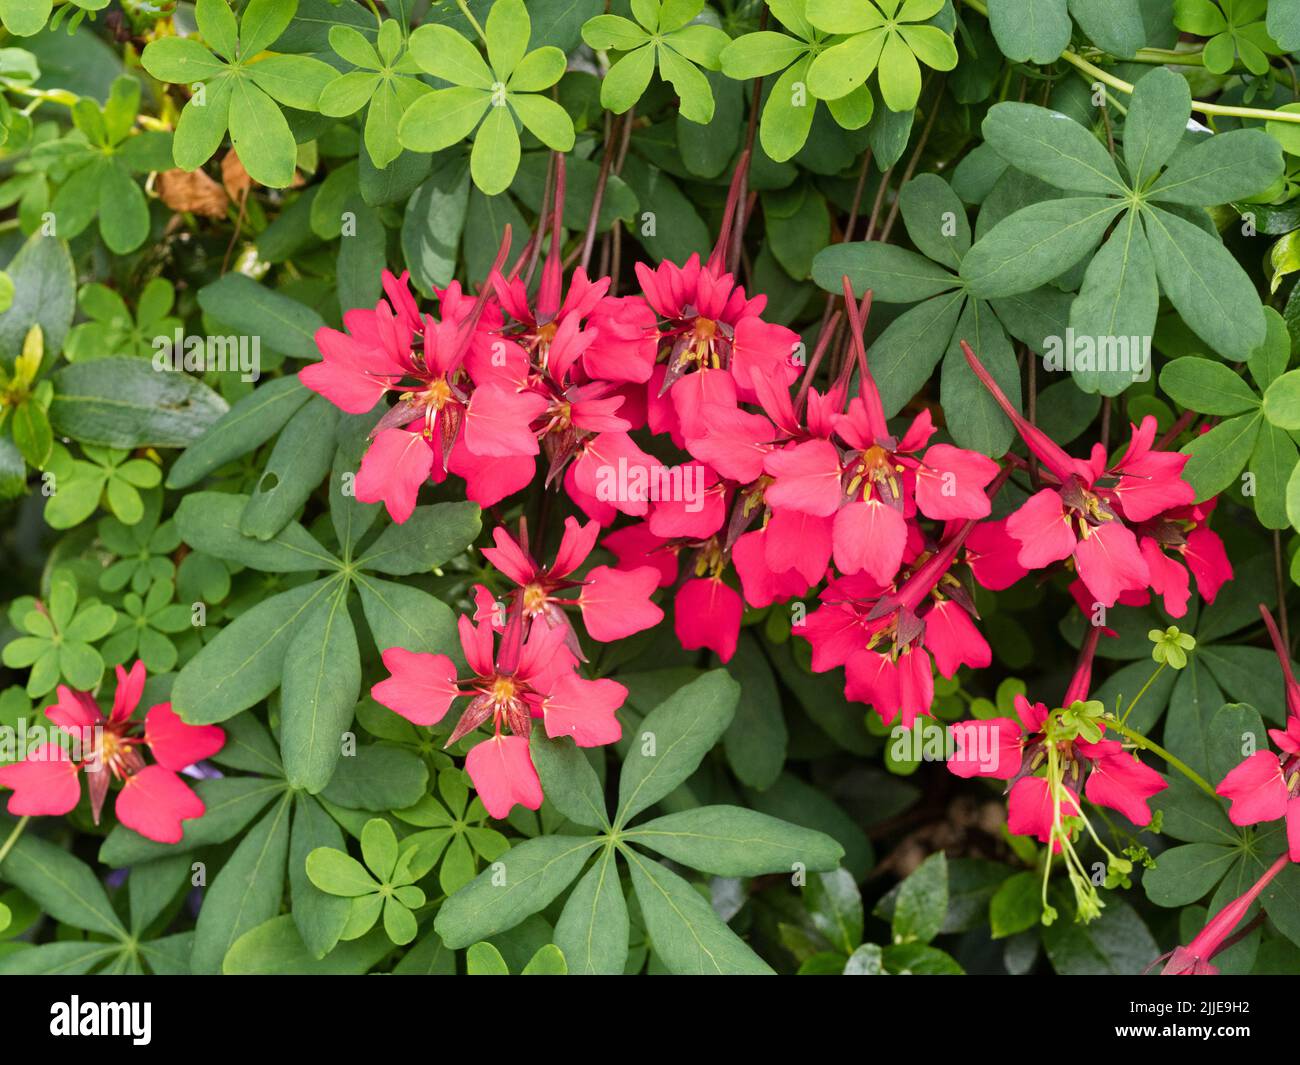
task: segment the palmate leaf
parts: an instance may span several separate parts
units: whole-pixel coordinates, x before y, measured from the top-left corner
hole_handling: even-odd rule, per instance
[[[402,575],[427,572],[463,551],[479,533],[479,507],[465,502],[417,507],[406,524],[385,528],[355,561],[342,562],[299,524],[291,520],[266,540],[244,533],[254,499],[225,492],[197,492],[186,496],[176,514],[183,539],[208,555],[268,572],[309,574],[332,571],[331,575],[274,595],[231,621],[181,669],[171,696],[175,709],[186,721],[207,723],[228,720],[282,686],[280,742],[285,772],[294,785],[316,795],[330,785],[361,689],[359,647],[349,608],[352,587],[356,585],[372,637],[381,650],[397,646],[420,652],[444,652],[461,661],[452,610],[423,590],[381,579],[375,573]],[[337,432],[332,419],[323,440],[317,430],[318,422],[309,403],[295,416],[308,447],[316,449],[311,462],[334,467],[336,474],[353,472],[365,439],[361,424],[345,424],[345,432]],[[337,486],[331,486],[335,526],[348,559],[377,512],[361,508]],[[288,429],[275,450],[287,439],[286,476],[309,465]],[[308,492],[316,487],[321,475],[313,471],[305,480]]]
[[[452,83],[452,87],[433,91],[402,103],[406,107],[396,131],[401,146],[420,152],[440,151],[474,133],[470,172],[477,187],[489,196],[504,192],[514,179],[520,161],[520,126],[558,152],[572,149],[575,134],[571,118],[563,108],[541,94],[561,79],[565,69],[565,55],[552,45],[526,51],[532,25],[523,0],[496,0],[486,23],[488,62],[468,40],[447,25],[431,24],[419,27],[410,37],[410,55],[421,70]]]
[[[905,0],[901,5],[887,4],[892,16],[887,20],[874,2],[847,3],[842,0],[808,0],[807,21],[827,34],[848,34],[847,39],[831,45],[815,57],[809,69],[809,88],[816,97],[834,101],[858,89],[878,67],[878,87],[887,107],[896,113],[914,110],[921,91],[921,64],[937,70],[952,70],[957,64],[958,54],[950,30],[933,23],[945,6],[942,0]]]
[[[1101,194],[1039,200],[1010,213],[984,232],[962,261],[961,274],[974,294],[992,298],[1011,296],[1059,279],[1093,250],[1122,211],[1127,213],[1086,271],[1070,317],[1073,329],[1097,343],[1117,337],[1142,340],[1151,336],[1160,291],[1166,295],[1188,325],[1221,355],[1242,360],[1264,340],[1265,321],[1255,287],[1205,222],[1199,208],[1270,186],[1283,171],[1280,150],[1272,138],[1258,130],[1237,130],[1191,145],[1181,144],[1190,94],[1181,76],[1157,69],[1138,81],[1123,144],[1130,177],[1122,175],[1098,139],[1064,114],[1028,104],[1000,103],[991,108],[983,127],[989,144],[1009,165],[1057,189]],[[1078,378],[1082,387],[1116,395],[1135,375],[1132,367],[1125,372],[1089,371]]]
[[[1040,351],[1047,336],[1064,334],[1063,314],[1048,288],[994,305],[971,296],[972,287],[964,281],[965,260],[971,249],[971,231],[964,206],[941,177],[928,175],[908,183],[899,199],[909,238],[925,255],[877,242],[838,244],[822,250],[814,261],[813,276],[827,291],[839,291],[845,275],[858,295],[870,288],[874,297],[886,302],[922,301],[892,321],[871,346],[869,361],[887,417],[897,413],[922,387],[942,360],[941,401],[947,409],[963,410],[963,417],[948,424],[958,444],[994,456],[1003,454],[1014,436],[1010,423],[968,367],[960,346],[962,339],[972,344],[1012,402],[1020,405],[1019,369],[1008,333]]]
[[[657,66],[661,77],[672,84],[680,99],[680,115],[693,122],[707,124],[713,118],[715,103],[712,90],[700,69],[719,70],[721,54],[731,40],[718,28],[692,21],[704,7],[703,0],[648,0],[632,7],[636,22],[617,15],[599,15],[585,22],[582,31],[583,39],[593,50],[625,52],[612,65],[601,82],[601,105],[619,115],[630,109],[643,95]]]
[[[226,0],[198,0],[195,11],[198,28],[212,50],[192,38],[165,37],[150,43],[140,57],[145,70],[161,81],[201,86],[200,93],[186,104],[177,123],[173,149],[176,165],[192,171],[213,157],[227,132],[248,174],[264,186],[283,188],[293,181],[298,146],[279,105],[313,111],[324,87],[338,75],[327,63],[304,55],[261,55],[285,32],[297,8],[297,0],[250,0],[238,27]]]
[[[567,739],[549,740],[539,723],[530,746],[548,801],[574,824],[600,829],[596,836],[544,835],[517,845],[443,904],[434,926],[446,944],[456,949],[503,932],[550,904],[576,880],[594,853],[598,857],[566,899],[554,938],[576,973],[622,973],[628,957],[629,917],[616,856],[622,856],[657,955],[673,972],[757,973],[771,971],[686,881],[637,849],[643,847],[700,870],[732,877],[835,868],[844,852],[829,836],[754,811],[730,806],[705,807],[627,827],[630,820],[676,790],[720,739],[735,711],[740,687],[722,670],[714,670],[680,687],[641,721],[620,778],[618,814],[609,820],[599,780],[585,755]]]

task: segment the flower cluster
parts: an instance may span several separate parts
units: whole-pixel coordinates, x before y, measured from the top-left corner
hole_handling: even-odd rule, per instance
[[[1187,610],[1190,570],[1207,601],[1232,574],[1221,543],[1205,525],[1213,504],[1197,506],[1181,473],[1186,457],[1156,447],[1154,418],[1145,418],[1118,459],[1098,445],[1086,460],[1073,458],[1022,417],[967,346],[971,366],[1012,420],[1036,460],[1033,494],[1007,518],[992,520],[992,500],[1017,465],[938,441],[929,409],[892,430],[870,370],[863,338],[871,293],[858,302],[845,279],[847,341],[835,314],[807,360],[799,334],[764,319],[765,297],[747,294],[725,267],[743,184],[743,159],[732,185],[717,246],[709,259],[635,267],[641,292],[621,297],[579,265],[565,284],[559,210],[552,210],[550,247],[534,289],[524,265],[539,258],[533,241],[507,272],[508,231],[486,285],[472,298],[455,283],[436,293],[440,317],[421,312],[404,276],[384,275],[385,300],[345,316],[345,331],[320,330],[321,362],[301,371],[302,382],[348,412],[367,413],[389,393],[355,483],[358,500],[383,503],[398,523],[410,516],[422,484],[460,477],[468,498],[490,509],[541,478],[545,490],[562,487],[573,509],[553,564],[542,566],[530,554],[526,526],[515,539],[499,526],[484,556],[514,588],[503,602],[477,587],[475,619],[460,624],[473,679],[458,679],[450,658],[390,650],[384,657],[393,677],[376,688],[376,698],[416,722],[438,721],[458,693],[473,696],[454,738],[491,721],[495,748],[476,747],[468,767],[492,812],[541,802],[526,748],[531,717],[594,744],[613,738],[614,684],[589,693],[594,725],[574,724],[584,654],[567,611],[579,613],[589,639],[611,641],[654,626],[663,615],[651,596],[672,589],[674,630],[684,649],[710,649],[726,662],[734,653],[744,611],[817,594],[818,606],[793,629],[811,645],[813,670],[845,669],[845,695],[906,726],[932,708],[935,675],[989,666],[992,652],[977,628],[971,581],[995,591],[1059,562],[1074,570],[1079,601],[1105,607],[1159,597],[1175,617]],[[1076,751],[1099,783],[1128,772],[1105,741]],[[617,561],[576,573],[599,545]],[[823,391],[811,383],[828,349],[833,367]],[[563,161],[559,161],[554,203],[563,203]],[[494,631],[506,642],[494,663],[491,646]],[[1030,713],[1025,730],[1039,732],[1043,715]]]

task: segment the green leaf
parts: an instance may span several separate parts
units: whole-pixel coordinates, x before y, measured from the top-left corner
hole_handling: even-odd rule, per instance
[[[244,68],[252,82],[274,100],[287,106],[307,111],[316,111],[323,90],[339,76],[336,70],[326,63],[306,56],[288,55],[270,55]]]
[[[568,974],[567,961],[562,951],[554,944],[548,944],[538,950],[522,971],[522,975],[544,975],[555,976]]]
[[[1075,367],[1075,379],[1085,391],[1116,396],[1144,373],[1150,375],[1150,347],[1144,342],[1154,334],[1159,302],[1159,290],[1155,266],[1148,242],[1135,212],[1127,212],[1087,267],[1078,296],[1070,308],[1070,326],[1075,336],[1090,338],[1099,346],[1095,369]],[[1109,366],[1109,355],[1099,347],[1123,338],[1129,365]],[[1138,358],[1145,358],[1145,365],[1137,365]]]
[[[259,540],[245,535],[239,528],[241,517],[246,509],[248,497],[214,491],[191,493],[182,499],[176,513],[177,526],[184,541],[205,554],[267,572],[312,572],[337,566],[337,561],[302,525],[290,522],[271,539]]]
[[[843,969],[843,975],[885,975],[886,971],[884,967],[883,950],[879,944],[863,944],[853,951]]]
[[[1086,129],[1065,115],[1039,106],[1014,102],[1003,102],[991,108],[982,125],[985,140],[1013,167],[1063,190],[1108,195],[1123,195],[1128,191],[1105,147]]]
[[[944,358],[939,400],[946,409],[963,411],[963,417],[950,426],[956,444],[990,456],[1002,456],[1010,446],[1015,432],[1005,414],[974,375],[960,347],[960,340],[965,339],[978,354],[987,369],[1019,410],[1020,404],[1019,368],[1013,348],[987,303],[970,299],[964,309]]]
[[[108,250],[122,256],[138,248],[148,236],[150,223],[148,206],[143,192],[123,166],[110,166],[104,168],[99,190],[99,207],[100,231]]]
[[[774,676],[766,658],[757,642],[742,631],[733,657],[726,668],[741,687],[741,694],[733,720],[723,737],[727,759],[738,779],[748,786],[764,791],[780,776],[787,755],[788,733]]]
[[[1225,875],[1237,857],[1237,852],[1229,847],[1206,843],[1194,843],[1170,848],[1158,854],[1155,868],[1145,871],[1142,878],[1143,887],[1148,897],[1158,905],[1168,907],[1181,907],[1198,901],[1211,891]]]
[[[559,104],[540,94],[512,94],[508,97],[510,106],[517,114],[524,127],[544,144],[555,151],[567,152],[573,148],[575,134],[573,124],[568,114]]]
[[[1262,421],[1262,415],[1255,413],[1230,418],[1193,440],[1181,450],[1190,457],[1182,476],[1196,488],[1197,501],[1207,500],[1225,490],[1238,476],[1253,452]]]
[[[229,126],[232,144],[250,177],[261,184],[274,188],[288,187],[293,179],[297,154],[296,144],[283,113],[264,91],[245,78],[239,78],[234,83],[229,112]]]
[[[351,810],[386,810],[403,809],[417,803],[427,792],[429,781],[428,768],[418,754],[404,749],[377,744],[360,746],[352,756],[341,758],[323,794],[324,798],[336,806]]]
[[[948,909],[949,896],[947,864],[945,854],[941,851],[930,856],[902,883],[897,898],[892,921],[892,932],[895,943],[915,942],[928,943],[939,933]]]
[[[1168,162],[1183,138],[1191,105],[1190,87],[1184,77],[1166,68],[1156,67],[1137,82],[1124,128],[1123,147],[1125,160],[1135,187],[1141,188]]]
[[[540,722],[535,725],[530,746],[531,757],[539,775],[546,798],[558,811],[574,823],[595,828],[608,828],[608,819],[603,792],[600,782],[586,755],[567,737],[551,739],[546,736],[544,727]]]
[[[652,820],[624,833],[623,838],[646,846],[676,862],[707,873],[722,876],[755,876],[776,872],[827,871],[835,868],[844,852],[839,843],[822,833],[799,827],[758,812],[734,806],[708,806],[669,815]]]
[[[1243,703],[1228,703],[1217,710],[1212,716],[1206,733],[1208,764],[1211,779],[1220,781],[1245,758],[1255,751],[1268,749],[1269,741],[1262,719],[1256,709]]]
[[[1266,26],[1268,34],[1279,46],[1284,51],[1289,53],[1300,49],[1300,9],[1282,0],[1269,0]]]
[[[281,904],[290,836],[290,799],[286,794],[242,840],[207,888],[196,924],[191,966],[194,974],[219,973],[226,954],[241,935],[275,916]]]
[[[699,68],[669,47],[660,46],[658,50],[659,72],[664,79],[671,83],[679,98],[680,114],[690,121],[706,125],[713,119],[715,102],[708,80]]]
[[[645,92],[655,68],[656,53],[654,46],[641,46],[621,57],[606,73],[601,83],[600,100],[602,107],[617,114],[625,113],[636,103]]]
[[[965,293],[959,290],[936,296],[911,308],[890,323],[870,348],[869,363],[880,391],[887,416],[895,414],[918,393],[948,349],[967,299]]]
[[[1089,923],[1073,921],[1069,911],[1063,911],[1061,917],[1043,931],[1043,944],[1054,969],[1060,975],[1138,975],[1160,954],[1160,948],[1140,917],[1123,898],[1108,895],[1100,918]]]
[[[1161,390],[1183,407],[1201,413],[1224,417],[1245,413],[1259,407],[1260,399],[1241,377],[1223,364],[1209,359],[1188,356],[1172,360],[1161,371],[1159,381]]]
[[[566,69],[566,56],[560,49],[552,47],[543,47],[530,52],[514,69],[509,79],[508,86],[511,93],[537,93],[549,88],[561,79]]]
[[[988,12],[990,25],[1000,51],[1008,58],[1018,62],[1031,61],[1038,64],[1047,64],[1056,60],[1069,44],[1072,27],[1065,0],[988,0]]]
[[[36,402],[29,400],[19,404],[12,410],[11,431],[14,443],[28,464],[37,468],[43,468],[51,454],[53,446],[53,436],[48,417],[44,409]]]
[[[489,62],[499,78],[506,78],[524,56],[531,33],[531,22],[523,0],[494,0],[485,25]]]
[[[325,326],[325,322],[315,310],[240,273],[232,272],[198,290],[198,301],[203,311],[240,334],[259,337],[271,350],[294,357],[315,360],[321,358],[314,339],[316,331]]]
[[[1266,189],[1282,176],[1284,166],[1278,142],[1262,130],[1233,130],[1208,137],[1177,154],[1168,168],[1146,193],[1150,199],[1192,206],[1210,206],[1241,199]]]
[[[470,181],[468,170],[461,159],[449,158],[436,164],[432,174],[413,194],[404,211],[401,233],[401,245],[407,268],[411,271],[413,283],[422,289],[445,286],[452,280],[457,259],[457,252],[467,216]]]
[[[324,397],[318,395],[313,397],[293,415],[281,433],[240,517],[239,528],[242,533],[260,540],[269,540],[285,527],[319,485],[332,465],[334,440],[339,419],[339,410]]]
[[[1062,274],[1090,252],[1097,244],[1111,222],[1123,208],[1119,201],[1103,198],[1068,198],[1040,202],[1021,209],[998,223],[978,240],[963,260],[961,272],[972,292],[985,298],[1011,295],[1030,291]]]
[[[295,375],[268,382],[247,395],[216,421],[178,457],[167,475],[166,486],[172,489],[188,488],[223,465],[255,449],[275,435],[313,394],[303,387]]]
[[[518,168],[520,153],[520,142],[514,119],[506,106],[489,106],[487,115],[475,136],[471,157],[471,175],[476,186],[488,196],[496,195],[508,188]]]
[[[145,70],[153,77],[163,82],[190,83],[204,82],[226,72],[229,68],[193,37],[164,36],[147,44],[141,56],[141,62]]]
[[[317,794],[329,783],[339,759],[346,729],[350,726],[361,685],[361,668],[355,631],[348,610],[348,586],[341,582],[334,594],[306,614],[285,650],[281,707],[281,749],[286,777],[292,786]]]
[[[573,881],[590,855],[601,844],[598,839],[546,834],[515,846],[467,885],[444,902],[435,920],[435,929],[449,948],[459,949],[512,928],[527,917],[545,908]]]
[[[1286,498],[1288,483],[1297,465],[1298,454],[1296,443],[1288,433],[1266,421],[1262,426],[1248,465],[1256,480],[1254,505],[1257,519],[1267,529],[1285,529],[1289,523]]]
[[[187,723],[200,724],[221,722],[259,702],[280,685],[290,645],[327,592],[339,587],[333,579],[324,579],[283,592],[255,606],[224,627],[178,674],[172,693],[172,707]]]
[[[1271,383],[1264,392],[1263,403],[1263,412],[1266,419],[1274,426],[1289,431],[1300,430],[1300,371],[1292,371],[1283,374]]]
[[[861,85],[877,67],[888,35],[878,29],[855,35],[822,51],[810,65],[808,80],[809,91],[819,99],[832,100],[843,97]]]
[[[418,506],[406,522],[387,527],[357,562],[358,568],[394,575],[406,575],[429,572],[464,551],[479,534],[481,523],[479,506],[468,501]]]
[[[205,42],[213,48],[218,54],[231,61],[237,59],[238,47],[238,30],[234,14],[224,0],[197,0],[195,7],[195,15],[197,27]]]
[[[13,299],[7,310],[0,314],[0,365],[12,366],[32,326],[40,325],[47,358],[60,351],[73,319],[76,301],[76,274],[66,241],[34,235],[26,241],[5,269],[13,285]]]
[[[842,954],[852,954],[863,935],[864,917],[861,895],[853,874],[846,869],[840,868],[830,872],[818,874],[808,879],[804,892],[805,905],[815,927]]]
[[[494,80],[492,73],[473,44],[450,26],[437,24],[419,26],[411,35],[409,41],[410,53],[423,71],[456,85],[467,86],[485,90],[490,89]]]
[[[644,718],[625,760],[619,783],[619,800],[615,826],[622,827],[633,817],[669,794],[693,772],[730,723],[740,694],[740,686],[723,670],[713,670],[681,688]]]
[[[629,862],[633,885],[655,954],[673,972],[680,975],[761,975],[772,973],[770,967],[730,930],[717,915],[708,901],[687,882],[661,864],[624,850]]]
[[[180,372],[158,372],[145,360],[134,358],[111,358],[67,365],[54,376],[56,393],[50,407],[50,420],[56,432],[86,443],[124,449],[143,447],[183,447],[201,437],[228,409],[226,402],[200,381]]]
[[[622,975],[627,963],[630,921],[612,848],[606,848],[571,892],[556,924],[554,938],[575,975]]]
[[[744,35],[734,40],[725,48],[719,57],[722,71],[729,79],[743,80],[767,76],[784,70],[808,52],[808,43],[780,32],[762,31]]]
[[[127,933],[94,872],[85,864],[61,848],[28,833],[20,838],[4,860],[3,870],[5,879],[35,902],[45,914],[57,921],[119,940],[126,940]]]
[[[816,101],[806,91],[806,81],[810,58],[805,57],[785,71],[773,85],[762,111],[759,130],[760,142],[765,152],[776,162],[784,162],[790,159],[804,147],[814,120]]]
[[[873,241],[834,244],[818,252],[813,263],[813,278],[823,289],[838,294],[843,294],[842,277],[848,276],[858,299],[869,289],[873,291],[873,299],[885,303],[911,303],[924,300],[958,286],[961,282],[952,273],[926,258],[898,246]]]
[[[250,929],[236,940],[227,953],[222,968],[226,975],[359,975],[366,972],[392,950],[392,944],[383,931],[377,930],[355,941],[341,943],[322,959],[315,958],[301,939],[292,915],[286,914],[271,919]]]
[[[955,270],[959,268],[961,259],[971,246],[971,232],[964,206],[945,180],[934,174],[923,174],[914,178],[905,185],[899,196],[899,205],[909,235],[914,243],[927,257]]]
[[[1000,939],[1028,930],[1039,922],[1041,914],[1041,878],[1033,872],[1020,872],[1006,879],[996,890],[989,903],[989,918],[991,931],[993,939]]]
[[[1132,56],[1146,44],[1147,37],[1141,9],[1137,0],[1069,0],[1070,11],[1080,28],[1103,50],[1124,58]]]
[[[246,58],[251,58],[276,43],[292,21],[298,6],[297,0],[250,0],[241,17],[239,33],[241,54]]]
[[[319,847],[310,852],[306,859],[306,872],[312,884],[322,891],[336,896],[351,897],[367,895],[379,891],[380,884],[361,863],[340,849],[328,847]]]
[[[163,844],[150,840],[119,824],[112,829],[99,851],[99,862],[114,868],[125,868],[167,856],[188,852],[202,846],[224,843],[242,831],[273,797],[283,794],[283,780],[235,777],[200,780],[194,788],[206,807],[205,815],[184,823],[184,838],[180,844]]]
[[[219,148],[227,131],[236,79],[228,74],[222,74],[205,84],[206,100],[201,106],[194,98],[185,105],[178,120],[173,141],[173,152],[176,165],[182,169],[192,171],[206,163]]]
[[[506,962],[497,949],[489,943],[479,942],[470,946],[466,953],[467,975],[510,975]]]
[[[375,644],[382,651],[396,646],[418,653],[444,653],[460,664],[462,656],[457,630],[456,617],[450,607],[418,588],[357,573],[354,579],[360,593],[363,610]]]
[[[293,918],[305,946],[314,956],[321,958],[335,948],[348,917],[350,906],[347,901],[322,891],[311,882],[306,866],[310,854],[318,848],[331,848],[341,852],[346,844],[342,831],[317,802],[302,794],[296,796],[288,864]]]
[[[1221,355],[1239,360],[1246,359],[1266,338],[1266,324],[1261,304],[1253,282],[1219,240],[1184,219],[1161,208],[1149,204],[1142,209],[1145,226],[1161,287],[1186,324]]]
[[[437,90],[424,95],[407,108],[398,126],[398,139],[404,147],[413,151],[439,152],[462,140],[472,132],[491,105],[491,94],[477,88],[459,87]]]

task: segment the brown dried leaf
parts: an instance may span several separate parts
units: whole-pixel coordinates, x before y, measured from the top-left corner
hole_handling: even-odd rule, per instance
[[[221,162],[222,182],[226,192],[232,202],[238,204],[251,188],[253,183],[233,147],[226,154]]]
[[[225,218],[227,211],[227,196],[222,186],[201,170],[189,172],[179,169],[172,169],[159,173],[157,184],[160,198],[171,210],[191,212],[210,218]]]

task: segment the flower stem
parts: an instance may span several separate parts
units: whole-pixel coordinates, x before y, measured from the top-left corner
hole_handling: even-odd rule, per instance
[[[466,0],[456,0],[457,5],[480,39],[486,44],[486,36],[483,29],[471,11]]]
[[[1133,709],[1154,682],[1161,674],[1167,666],[1168,662],[1161,662],[1136,695],[1130,702],[1120,723],[1126,722],[1131,714]]]
[[[1166,762],[1170,766],[1181,773],[1202,790],[1217,800],[1218,796],[1213,787],[1201,776],[1179,759],[1145,736],[1110,717],[1105,717],[1105,724],[1141,748],[1149,751]]]
[[[2,863],[12,849],[30,821],[30,814],[20,818],[16,825],[2,845],[0,845],[0,863]]]

